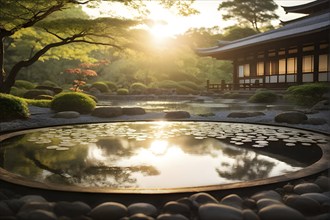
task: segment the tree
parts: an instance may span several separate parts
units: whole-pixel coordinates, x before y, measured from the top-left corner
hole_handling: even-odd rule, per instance
[[[51,50],[60,47],[76,44],[108,46],[120,49],[128,43],[128,41],[133,39],[129,28],[138,24],[140,20],[131,20],[115,17],[106,17],[93,19],[75,16],[62,18],[57,14],[64,10],[73,9],[85,4],[101,2],[101,0],[0,0],[0,92],[9,93],[11,88],[14,84],[18,74],[22,69],[30,66]],[[27,36],[32,37],[35,41],[35,45],[31,49],[29,55],[20,61],[15,62],[11,65],[5,64],[6,53],[11,47],[15,47],[15,43],[20,40],[22,36]],[[194,1],[179,1],[183,4],[177,3],[173,3],[167,0],[161,0],[165,7],[177,7],[180,13],[189,8],[189,5]],[[143,4],[143,1],[123,0],[107,0],[117,2],[132,6],[137,9]],[[193,10],[188,13],[196,13]]]
[[[222,10],[226,12],[222,16],[224,20],[235,19],[241,23],[243,21],[247,22],[258,32],[260,32],[260,25],[262,25],[269,22],[273,19],[277,19],[278,17],[275,12],[278,6],[274,2],[273,0],[226,0],[219,4],[218,11]]]

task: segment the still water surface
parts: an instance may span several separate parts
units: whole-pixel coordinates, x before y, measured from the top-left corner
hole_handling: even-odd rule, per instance
[[[299,170],[308,165],[291,159],[285,156],[273,157],[264,149],[277,142],[283,148],[302,147],[311,147],[319,142],[326,142],[323,138],[310,133],[268,126],[211,122],[158,122],[133,122],[94,124],[67,126],[48,128],[7,139],[1,143],[0,154],[0,166],[9,171],[32,180],[43,182],[49,182],[64,185],[74,185],[86,187],[139,188],[166,188],[204,186],[246,181],[271,177]]]

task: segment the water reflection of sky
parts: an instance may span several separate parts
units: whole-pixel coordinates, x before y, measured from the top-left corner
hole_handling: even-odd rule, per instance
[[[258,149],[268,147],[268,143],[284,139],[278,147],[287,148],[286,143],[293,144],[297,147],[326,142],[323,136],[314,137],[312,133],[268,126],[205,122],[138,122],[136,123],[117,123],[68,126],[46,129],[42,131],[10,139],[4,142],[0,155],[5,155],[0,158],[1,166],[10,171],[37,181],[84,186],[97,186],[119,188],[163,188],[203,186],[253,180],[275,176],[301,169],[304,166],[286,157],[272,158]]]

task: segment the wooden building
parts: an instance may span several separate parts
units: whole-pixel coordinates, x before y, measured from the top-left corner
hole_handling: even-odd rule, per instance
[[[208,83],[208,89],[234,89],[259,87],[272,88],[286,88],[292,85],[315,82],[330,82],[330,51],[329,47],[330,31],[330,0],[317,0],[306,4],[290,7],[283,7],[287,13],[303,13],[307,16],[287,22],[283,22],[283,26],[277,29],[229,42],[220,42],[216,47],[198,49],[197,52],[200,56],[211,56],[220,60],[231,60],[233,63],[233,84],[212,84]]]

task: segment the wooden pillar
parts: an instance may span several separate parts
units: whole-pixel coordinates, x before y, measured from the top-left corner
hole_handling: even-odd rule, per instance
[[[238,74],[238,69],[237,60],[234,60],[232,64],[233,64],[233,89],[235,90],[239,89],[239,85]]]
[[[297,50],[297,84],[302,84],[302,60],[303,54],[302,49],[302,45],[300,45],[302,44],[298,45]]]
[[[320,47],[320,43],[319,41],[314,43],[314,52],[313,56],[314,60],[313,77],[313,82],[318,82],[319,80],[319,53]]]
[[[206,82],[206,88],[208,92],[209,90],[210,81],[208,79]]]

